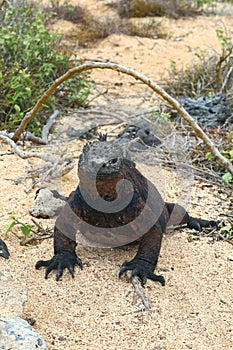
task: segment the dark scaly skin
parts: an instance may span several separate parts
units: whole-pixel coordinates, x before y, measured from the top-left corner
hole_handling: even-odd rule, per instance
[[[165,203],[154,185],[137,170],[133,161],[131,161],[123,148],[114,142],[107,142],[105,137],[102,137],[101,142],[94,142],[85,146],[79,161],[79,184],[76,190],[70,194],[68,201],[56,221],[54,231],[54,256],[50,261],[37,261],[36,270],[42,266],[46,267],[45,278],[53,270],[57,270],[56,277],[58,281],[66,267],[74,278],[74,265],[82,267],[82,263],[76,254],[76,232],[80,231],[84,237],[98,245],[106,242],[106,246],[120,246],[140,239],[138,251],[136,255],[131,261],[123,263],[119,273],[119,277],[127,271],[132,271],[132,276],[138,276],[143,286],[148,278],[164,285],[165,281],[163,276],[154,275],[154,270],[157,264],[163,236],[168,223],[174,225],[185,224],[189,227],[201,231],[203,227],[216,226],[216,222],[194,218],[190,216],[183,207],[170,203]],[[106,203],[117,199],[116,186],[121,179],[127,179],[133,185],[133,196],[130,202],[120,210],[109,212],[97,210],[87,203],[95,202],[94,186],[98,189],[98,194]],[[122,186],[119,193],[123,202],[130,189],[127,186]],[[144,212],[145,221],[136,220]],[[122,234],[121,228],[128,227],[126,235]],[[149,222],[149,229],[145,232],[145,222]],[[112,236],[112,231],[117,228],[119,232]],[[105,232],[106,227],[110,229],[111,235]],[[88,197],[88,202],[83,198],[83,194]],[[86,228],[85,223],[91,225]]]
[[[9,253],[7,246],[3,240],[1,238],[0,240],[0,257],[2,257],[6,259],[9,259],[10,254]]]

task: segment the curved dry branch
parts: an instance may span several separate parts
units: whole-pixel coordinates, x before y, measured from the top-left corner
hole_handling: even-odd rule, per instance
[[[33,152],[31,153],[25,153],[17,147],[16,143],[8,136],[0,133],[0,140],[2,140],[12,147],[14,151],[17,155],[23,159],[33,158],[32,157],[41,159],[46,162],[51,163],[47,166],[45,165],[42,169],[38,169],[34,171],[40,179],[32,182],[29,188],[29,192],[37,184],[40,182],[42,183],[49,178],[54,178],[66,174],[73,169],[74,165],[74,159],[71,157],[57,157],[44,153]],[[28,175],[24,176],[21,176],[16,179],[14,183],[19,183],[23,179],[25,179],[33,176]],[[46,173],[41,177],[38,176],[42,173]]]
[[[179,114],[189,123],[196,134],[206,144],[210,151],[218,162],[227,170],[233,175],[233,167],[229,161],[221,154],[215,145],[212,141],[201,128],[198,124],[193,117],[191,117],[187,111],[181,106],[177,100],[172,97],[164,90],[158,85],[145,75],[141,74],[134,70],[118,64],[109,62],[105,63],[103,62],[90,62],[73,68],[69,70],[63,75],[57,79],[55,81],[45,93],[41,97],[36,104],[32,110],[26,114],[21,123],[19,127],[16,131],[12,138],[15,142],[18,141],[21,134],[25,129],[28,124],[32,118],[38,111],[48,97],[55,91],[58,86],[71,77],[76,74],[79,74],[85,71],[92,69],[109,69],[132,76],[134,78],[141,81],[151,88],[155,92],[159,95],[172,106],[176,109]]]

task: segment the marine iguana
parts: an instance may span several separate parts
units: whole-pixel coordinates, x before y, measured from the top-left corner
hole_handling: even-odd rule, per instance
[[[9,259],[10,254],[7,247],[6,243],[1,239],[0,240],[0,257],[2,257],[6,259]]]
[[[82,262],[76,254],[76,233],[81,231],[81,237],[95,246],[108,247],[115,247],[125,245],[134,241],[139,241],[139,247],[136,255],[131,261],[122,263],[119,273],[119,278],[128,270],[132,271],[131,276],[138,276],[143,286],[148,279],[159,282],[164,285],[165,281],[163,276],[154,274],[160,251],[163,234],[168,223],[176,225],[185,224],[189,227],[201,231],[203,227],[216,226],[216,221],[210,221],[191,217],[184,208],[173,203],[164,202],[160,194],[154,185],[138,171],[135,164],[131,159],[124,147],[115,141],[107,141],[103,134],[98,141],[94,141],[85,145],[78,164],[79,185],[70,195],[64,208],[56,220],[54,230],[54,255],[52,259],[45,261],[41,260],[36,263],[36,270],[45,265],[45,279],[52,270],[56,270],[56,280],[60,279],[66,267],[74,278],[74,268],[77,264],[82,270]]]

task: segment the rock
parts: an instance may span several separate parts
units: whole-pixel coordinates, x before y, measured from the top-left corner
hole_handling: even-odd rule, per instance
[[[69,127],[66,133],[70,138],[77,138],[81,140],[90,140],[97,135],[97,124],[95,123],[91,123],[91,124],[79,129],[74,129],[73,127]]]
[[[36,331],[24,320],[18,316],[22,314],[24,302],[27,300],[27,287],[19,284],[18,282],[14,281],[9,277],[0,272],[0,343],[0,349],[3,350],[15,349],[18,350],[32,350],[37,349],[46,350],[47,347],[44,341]]]
[[[1,317],[6,316],[18,316],[22,314],[24,301],[25,302],[27,299],[27,292],[28,290],[26,286],[20,284],[9,277],[0,272],[0,313]]]
[[[3,350],[15,349],[18,350],[47,350],[47,346],[45,342],[41,336],[24,320],[19,317],[8,317],[2,318],[1,316],[0,321],[0,349]]]
[[[32,205],[30,209],[29,208],[29,213],[33,216],[39,218],[50,218],[55,216],[58,215],[66,203],[66,197],[62,196],[56,191],[52,191],[48,189],[44,188],[41,189],[36,192],[36,196]]]
[[[224,94],[219,93],[214,96],[210,98],[204,96],[194,100],[190,98],[184,98],[179,100],[180,104],[184,107],[186,111],[200,123],[207,127],[216,126],[219,124],[224,124],[231,115],[232,114],[230,110],[227,106],[226,98]],[[171,117],[178,117],[178,112],[173,112]]]
[[[146,120],[142,118],[136,118],[128,124],[127,125],[123,131],[122,131],[118,134],[118,138],[122,139],[125,141],[132,140],[137,138],[142,141],[142,145],[152,146],[156,146],[162,143],[161,142],[161,141],[156,135],[153,128],[150,123]]]

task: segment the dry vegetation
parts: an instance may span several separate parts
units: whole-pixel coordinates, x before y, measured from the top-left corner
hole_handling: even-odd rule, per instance
[[[120,1],[109,5],[116,8],[118,12],[121,17],[138,17],[153,16],[151,17],[158,16],[168,16],[176,18],[183,16],[193,16],[201,13],[203,9],[201,0],[199,6],[197,1],[184,0],[178,1],[170,0],[166,1],[160,0],[122,0]]]
[[[102,17],[94,15],[84,7],[71,5],[67,6],[57,4],[57,6],[47,7],[46,11],[50,13],[54,20],[61,19],[73,22],[73,23],[78,24],[71,32],[66,34],[65,39],[71,42],[78,41],[80,47],[84,46],[85,47],[92,45],[98,41],[107,37],[113,34],[124,34],[132,36],[165,38],[167,34],[161,26],[161,20],[149,20],[145,23],[141,23],[136,21],[131,21],[128,19],[117,16],[106,16]]]
[[[169,72],[169,77],[165,81],[165,87],[168,92],[174,96],[179,97],[191,97],[196,99],[201,96],[210,96],[220,92],[226,94],[229,107],[233,107],[233,73],[232,69],[233,59],[232,52],[233,48],[233,44],[231,41],[228,47],[224,49],[221,53],[211,53],[207,51],[197,52],[196,55],[199,61],[181,70],[176,68],[175,62],[171,63],[171,68]]]

